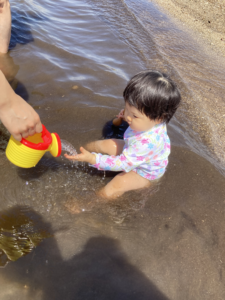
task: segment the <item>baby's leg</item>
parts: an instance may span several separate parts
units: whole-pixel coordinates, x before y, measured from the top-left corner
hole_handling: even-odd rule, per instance
[[[88,144],[87,144],[85,148],[89,151],[93,152],[106,154],[111,155],[120,155],[122,152],[124,145],[124,140],[118,139],[107,139],[105,140],[100,140],[92,142]]]
[[[133,171],[131,171],[127,173],[123,172],[114,177],[103,189],[101,189],[98,193],[101,197],[110,199],[114,199],[120,196],[124,193],[128,191],[133,190],[144,188],[150,186],[151,182],[147,179],[141,176]]]
[[[11,35],[11,17],[10,4],[8,0],[0,0],[0,53],[7,53],[8,51],[9,44]]]

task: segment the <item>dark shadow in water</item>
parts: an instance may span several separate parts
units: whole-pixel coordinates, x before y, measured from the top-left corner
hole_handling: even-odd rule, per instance
[[[100,236],[89,239],[81,252],[70,259],[64,261],[61,255],[55,239],[51,238],[45,240],[31,253],[19,259],[15,262],[8,264],[5,269],[0,269],[0,273],[4,274],[4,279],[14,282],[21,285],[21,296],[17,293],[17,300],[24,299],[23,294],[24,286],[26,286],[26,299],[36,299],[36,293],[40,293],[42,300],[73,300],[71,299],[82,300],[111,300],[169,300],[157,288],[143,273],[130,263],[128,258],[121,248],[119,241],[106,237]],[[70,239],[64,239],[65,243],[64,247],[67,247],[67,243]],[[11,294],[14,294],[12,289]]]
[[[17,81],[17,84],[15,89],[15,93],[20,96],[26,101],[28,102],[29,100],[29,96],[28,92],[26,88],[21,82]]]
[[[28,12],[16,10],[11,6],[12,21],[11,38],[9,46],[9,50],[11,50],[18,44],[26,44],[34,41],[34,39],[31,31],[30,24],[37,22],[42,22],[47,19],[47,18],[43,16],[32,11]]]
[[[43,157],[38,163],[35,167],[29,168],[22,168],[18,167],[17,170],[18,176],[23,179],[27,181],[39,178],[45,174],[47,172],[51,170],[51,171],[56,172],[60,169],[58,168],[62,168],[64,164],[61,162],[57,161],[57,159],[53,157]]]

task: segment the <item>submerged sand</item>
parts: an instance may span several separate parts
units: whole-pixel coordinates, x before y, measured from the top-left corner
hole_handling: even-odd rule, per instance
[[[174,17],[180,21],[182,25],[187,25],[195,34],[195,38],[200,42],[208,46],[212,50],[225,57],[225,0],[154,0],[161,8],[167,11]]]

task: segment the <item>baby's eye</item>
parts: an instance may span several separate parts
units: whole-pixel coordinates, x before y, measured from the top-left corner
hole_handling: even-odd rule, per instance
[[[133,115],[134,118],[139,118],[135,115]]]

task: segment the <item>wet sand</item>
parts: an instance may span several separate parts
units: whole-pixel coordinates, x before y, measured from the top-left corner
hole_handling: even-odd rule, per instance
[[[0,173],[1,178],[0,189],[2,194],[1,209],[5,206],[4,214],[7,215],[5,208],[10,205],[9,211],[25,211],[31,220],[38,221],[40,228],[54,236],[45,240],[28,255],[8,264],[6,268],[0,270],[0,298],[4,300],[14,297],[19,300],[77,299],[91,299],[178,300],[182,299],[193,300],[224,300],[225,294],[224,262],[225,258],[224,235],[225,225],[224,210],[225,179],[211,164],[191,151],[178,147],[173,147],[168,170],[162,181],[158,192],[150,196],[145,193],[146,204],[141,203],[142,192],[131,192],[128,197],[111,203],[99,205],[81,214],[70,214],[64,207],[65,195],[79,195],[80,183],[84,181],[83,187],[87,187],[89,196],[91,187],[84,183],[90,183],[97,178],[83,169],[75,172],[80,174],[80,182],[71,182],[74,177],[74,169],[67,165],[55,163],[55,169],[51,169],[50,158],[41,161],[28,185],[24,181],[30,177],[31,171],[15,169],[9,185],[5,188],[5,183],[9,182],[1,168]],[[57,196],[50,179],[57,179]],[[35,195],[31,192],[38,192],[38,198],[32,199]],[[9,166],[9,162],[5,160],[5,166]],[[49,210],[49,203],[53,204]],[[67,186],[62,185],[66,182]]]
[[[181,22],[178,22],[179,26],[187,27],[192,30],[194,38],[200,43],[203,44],[211,50],[225,57],[225,4],[224,0],[152,0],[161,6],[159,7],[167,12]]]
[[[193,58],[201,56],[204,63],[202,66],[191,63],[191,55],[184,51],[184,53],[187,57],[187,63],[184,67],[189,70],[189,75],[186,70],[185,79],[183,73],[182,76],[185,81],[186,88],[191,92],[187,93],[183,90],[184,107],[185,113],[190,122],[189,125],[197,135],[206,148],[201,150],[202,154],[208,151],[208,159],[212,161],[225,175],[225,141],[224,137],[225,127],[225,106],[224,95],[225,79],[224,75],[225,61],[225,8],[223,0],[215,1],[197,0],[153,0],[152,2],[158,5],[158,7],[175,25],[181,32],[186,33],[187,42],[194,43],[198,53],[192,54]],[[213,72],[209,69],[210,63],[212,68]],[[215,158],[214,163],[212,159],[213,156]],[[190,64],[188,67],[188,60]],[[214,86],[211,86],[212,82]]]

